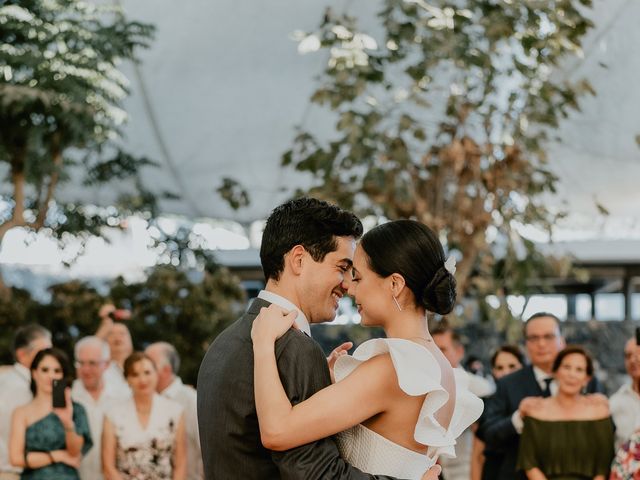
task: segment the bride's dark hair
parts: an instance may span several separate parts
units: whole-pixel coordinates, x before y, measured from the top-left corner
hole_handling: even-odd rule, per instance
[[[360,244],[367,255],[370,268],[383,278],[395,273],[402,275],[409,289],[413,292],[417,305],[423,307],[429,311],[443,315],[451,312],[455,304],[456,296],[456,282],[454,276],[446,270],[444,250],[437,236],[430,228],[419,222],[411,220],[397,220],[380,225],[367,232],[362,238]]]

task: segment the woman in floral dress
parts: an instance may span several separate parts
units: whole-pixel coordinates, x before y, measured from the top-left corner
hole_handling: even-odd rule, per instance
[[[140,352],[134,352],[124,362],[124,375],[131,388],[133,394],[131,398],[116,405],[106,412],[103,434],[103,466],[105,477],[111,480],[186,480],[186,440],[182,407],[178,404],[155,393],[158,378],[155,366],[149,357]]]
[[[640,430],[636,430],[631,436],[628,441],[624,442],[619,448],[613,461],[609,480],[640,480]]]

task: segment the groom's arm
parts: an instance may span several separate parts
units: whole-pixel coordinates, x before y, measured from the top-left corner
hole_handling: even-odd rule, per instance
[[[316,343],[299,332],[290,331],[276,343],[276,352],[279,374],[288,397],[293,404],[299,403],[330,384],[330,375],[324,353]],[[272,458],[278,467],[282,480],[296,480],[304,478],[305,480],[336,479],[365,480],[380,479],[392,480],[392,477],[367,474],[348,464],[340,455],[334,439],[330,437],[282,452],[272,452]]]

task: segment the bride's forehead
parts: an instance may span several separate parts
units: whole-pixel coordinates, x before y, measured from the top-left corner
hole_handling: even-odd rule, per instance
[[[357,268],[363,268],[367,266],[368,258],[366,253],[360,244],[358,244],[355,251],[353,259],[354,266]]]

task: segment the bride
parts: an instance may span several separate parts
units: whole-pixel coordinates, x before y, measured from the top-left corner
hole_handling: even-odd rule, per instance
[[[297,311],[287,312],[275,305],[263,309],[253,323],[254,377],[255,398],[262,442],[269,450],[287,450],[338,433],[338,444],[342,456],[350,463],[367,473],[417,479],[442,455],[455,456],[456,437],[477,419],[482,411],[482,401],[468,391],[464,372],[453,369],[433,341],[427,327],[426,311],[445,315],[453,309],[456,294],[453,266],[446,262],[443,249],[435,233],[418,221],[400,220],[378,226],[364,235],[355,252],[349,293],[355,300],[363,325],[383,327],[387,337],[369,340],[358,347],[352,356],[340,355],[333,366],[335,383],[302,402],[292,406],[280,381],[274,350],[275,341],[293,326]]]

